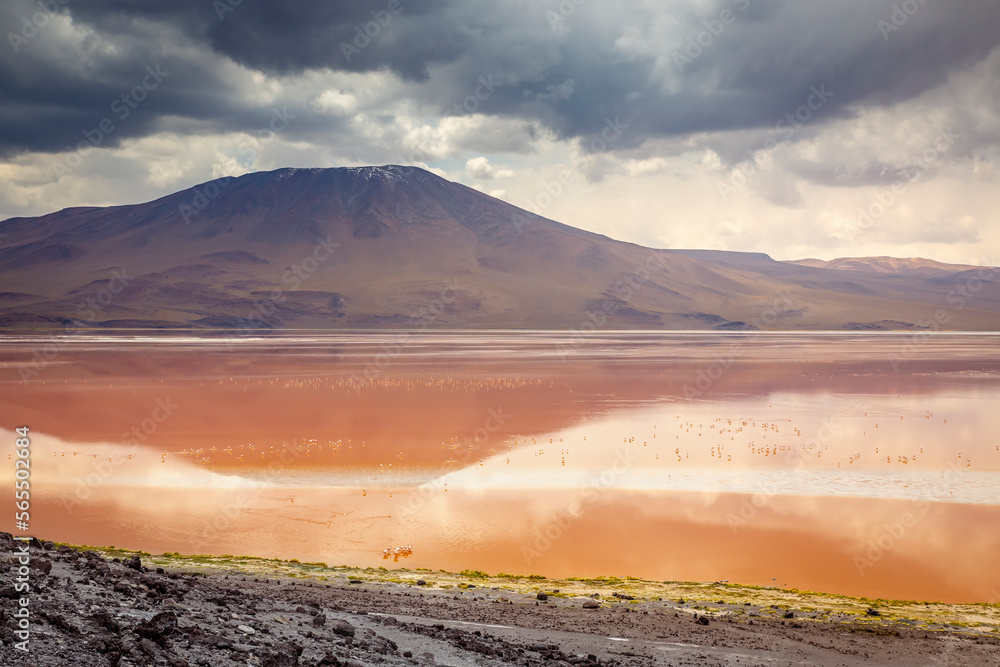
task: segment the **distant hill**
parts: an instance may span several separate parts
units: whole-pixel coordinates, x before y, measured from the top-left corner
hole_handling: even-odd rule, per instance
[[[937,309],[949,308],[949,329],[996,330],[1000,321],[1000,282],[995,275],[958,309],[947,295],[970,278],[959,268],[923,260],[925,268],[887,272],[774,261],[765,254],[647,248],[566,226],[411,166],[319,169],[284,169],[216,180],[146,203],[125,206],[71,208],[35,218],[13,218],[0,223],[7,244],[0,250],[0,328],[125,327],[185,327],[221,329],[368,328],[746,329],[920,329]],[[870,267],[891,266],[880,258],[856,261]],[[917,260],[891,260],[904,268]]]
[[[948,264],[922,258],[898,258],[882,256],[874,257],[839,258],[832,260],[822,260],[810,258],[790,261],[789,263],[819,268],[884,274],[931,275],[953,274],[977,268],[971,265]]]

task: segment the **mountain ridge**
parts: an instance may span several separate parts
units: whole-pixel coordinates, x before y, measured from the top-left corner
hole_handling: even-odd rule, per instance
[[[808,258],[797,260],[789,260],[788,263],[817,268],[827,268],[846,271],[857,271],[887,274],[929,274],[938,273],[953,274],[974,269],[991,267],[982,267],[975,265],[953,264],[920,257],[903,258],[886,256],[874,256],[872,257],[844,257],[831,260],[822,260],[814,258]]]
[[[948,270],[891,274],[778,261],[763,253],[645,248],[548,219],[416,167],[387,165],[378,167],[289,168],[216,179],[147,202],[109,207],[73,207],[34,218],[18,217],[0,222],[7,243],[0,251],[0,292],[31,295],[0,300],[0,328],[80,326],[96,327],[323,328],[409,327],[429,303],[442,302],[433,317],[418,319],[418,326],[489,328],[579,328],[723,329],[753,328],[770,312],[768,329],[920,329],[949,296]],[[997,276],[991,270],[977,296],[952,314],[952,327],[973,330],[996,330],[1000,305]],[[112,269],[130,276],[115,283]],[[782,295],[789,307],[774,308]]]

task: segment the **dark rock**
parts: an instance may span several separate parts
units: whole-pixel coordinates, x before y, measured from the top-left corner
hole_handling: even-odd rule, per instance
[[[44,541],[42,544],[43,549],[47,551],[49,551],[53,549],[55,544],[51,541]]]
[[[559,646],[556,644],[537,644],[535,645],[530,645],[526,647],[527,650],[542,653],[547,653],[558,650]]]
[[[114,655],[120,656],[123,649],[123,645],[121,639],[113,635],[104,635],[106,636],[96,638],[87,644],[88,650],[92,653],[102,654],[107,656]]]
[[[142,565],[140,557],[137,555],[133,555],[130,560],[126,563],[126,567],[136,571],[142,571]]]
[[[99,611],[90,618],[96,627],[108,629],[108,631],[116,634],[120,634],[121,630],[120,624],[106,611]]]
[[[426,581],[422,579],[418,579],[416,582],[416,585],[420,586],[424,586],[428,584],[427,583]]]
[[[349,582],[349,584],[359,584],[363,583],[363,581],[359,579],[350,579]]]
[[[263,655],[261,662],[261,667],[296,667],[298,664],[297,656],[292,653],[282,650],[278,651],[266,651]]]
[[[355,637],[355,628],[350,624],[345,621],[338,619],[332,623],[331,629],[335,634],[346,637]]]
[[[52,568],[52,562],[47,559],[33,558],[30,563],[30,568],[38,573],[46,575],[50,573]]]
[[[62,630],[68,634],[75,635],[81,634],[81,631],[72,624],[62,615],[54,611],[42,611],[38,614],[54,627]]]
[[[158,614],[147,621],[143,621],[137,625],[134,631],[141,637],[165,645],[167,638],[177,629],[177,618],[175,613],[171,611],[166,611]]]
[[[546,601],[548,600],[548,596],[545,592],[540,592],[536,595],[536,599],[540,601]]]
[[[873,608],[868,608],[866,612],[866,615],[875,617],[877,616],[881,616],[881,613],[877,610]]]
[[[156,644],[148,638],[144,638],[140,640],[138,648],[140,649],[142,653],[154,658],[158,656],[160,652]]]
[[[261,667],[296,667],[299,663],[298,658],[302,651],[302,648],[292,644],[287,644],[264,652],[261,658]]]
[[[327,619],[324,614],[319,614],[314,617],[312,622],[314,626],[318,627],[324,625]]]
[[[7,585],[0,588],[0,598],[15,599],[20,597],[18,593],[13,585]]]
[[[790,611],[789,611],[785,613],[783,617],[786,619],[789,619],[794,618],[794,612]]]
[[[708,617],[704,616],[697,616],[695,622],[698,624],[706,626],[709,625],[709,621]]]
[[[588,609],[596,609],[600,608],[600,604],[593,600],[588,600],[583,603],[583,608]]]

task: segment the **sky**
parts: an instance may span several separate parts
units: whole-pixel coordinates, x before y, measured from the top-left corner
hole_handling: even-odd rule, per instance
[[[765,252],[778,259],[891,255],[969,264],[1000,262],[1000,4],[995,0],[402,0],[348,2],[235,0],[4,0],[0,13],[0,218],[39,215],[72,206],[144,202],[216,178],[279,168],[402,164],[419,166],[560,222],[648,246]]]

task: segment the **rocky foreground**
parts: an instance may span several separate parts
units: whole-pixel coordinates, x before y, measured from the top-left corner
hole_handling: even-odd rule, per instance
[[[21,543],[0,532],[0,604],[4,612],[0,628],[0,665],[142,666],[147,665],[229,667],[416,665],[894,665],[1000,665],[1000,635],[995,628],[915,627],[913,619],[886,619],[874,608],[858,618],[847,613],[730,602],[692,604],[689,599],[637,598],[617,590],[582,595],[576,582],[571,596],[547,581],[525,588],[493,586],[493,581],[446,586],[416,578],[293,577],[283,570],[240,569],[192,571],[192,567],[161,567],[136,555],[118,557],[35,540],[29,548],[30,593],[16,590]],[[25,594],[29,599],[29,653],[15,648],[23,638],[15,615]],[[435,579],[458,576],[433,573]]]

